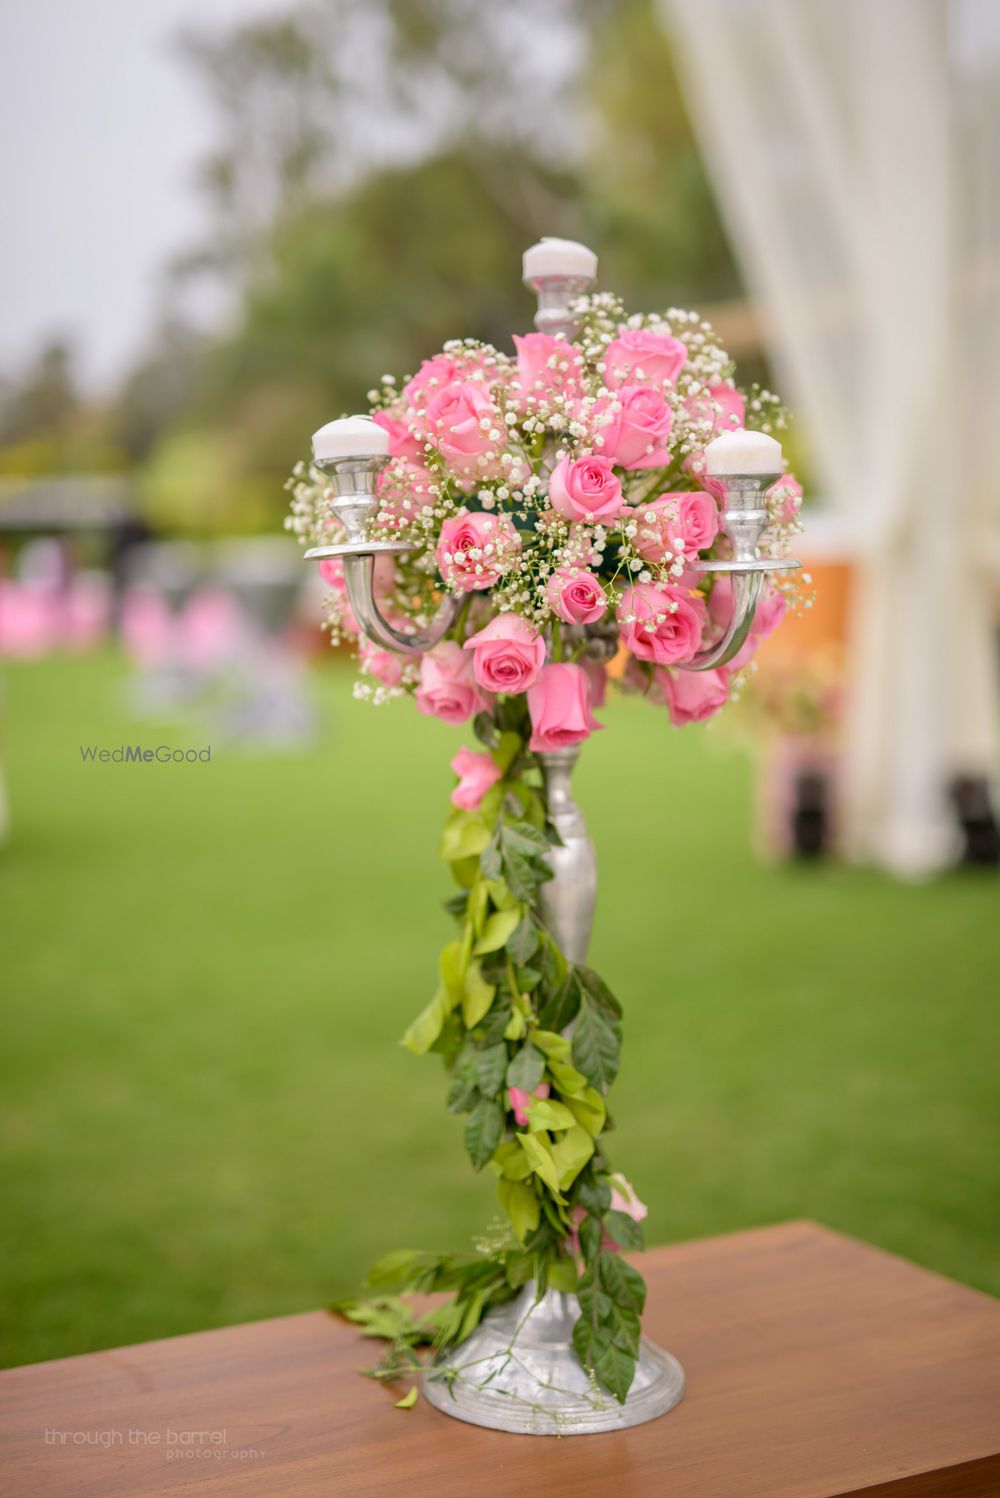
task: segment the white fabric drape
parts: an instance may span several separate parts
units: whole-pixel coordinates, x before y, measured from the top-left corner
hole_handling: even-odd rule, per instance
[[[747,278],[763,309],[783,387],[804,421],[829,497],[849,522],[861,555],[850,658],[844,813],[848,851],[909,876],[946,864],[954,848],[946,785],[955,774],[994,774],[997,756],[998,683],[989,604],[1000,566],[1000,6],[991,0],[661,0],[695,125]]]

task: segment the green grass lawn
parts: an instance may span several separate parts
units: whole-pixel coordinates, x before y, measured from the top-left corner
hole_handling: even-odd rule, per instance
[[[320,741],[308,752],[266,757],[216,750],[211,766],[83,765],[80,743],[205,742],[191,725],[167,731],[128,721],[121,663],[108,656],[7,667],[7,762],[13,838],[0,855],[0,979],[3,991],[5,1361],[40,1359],[310,1307],[353,1290],[369,1260],[393,1246],[465,1247],[495,1212],[491,1180],[473,1177],[462,1150],[461,1121],[444,1114],[441,1063],[404,1052],[397,1038],[433,988],[436,953],[452,928],[439,903],[450,891],[434,850],[452,782],[447,761],[464,736],[397,704],[379,711],[351,701],[349,673],[332,666],[314,681],[324,720]],[[750,766],[715,733],[670,730],[663,712],[621,701],[582,758],[576,784],[600,852],[603,882],[592,959],[626,1005],[626,1042],[610,1151],[649,1203],[648,1240],[657,1243],[798,1216],[815,1217],[971,1283],[999,1292],[997,1075],[1000,944],[997,882],[965,875],[913,888],[853,869],[760,868],[749,849]]]

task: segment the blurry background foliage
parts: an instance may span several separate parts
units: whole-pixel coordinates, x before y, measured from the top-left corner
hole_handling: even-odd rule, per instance
[[[194,69],[213,104],[217,132],[196,171],[207,214],[204,237],[169,265],[167,309],[144,357],[110,402],[89,401],[74,377],[72,349],[55,340],[0,390],[0,473],[19,476],[132,469],[148,520],[165,532],[264,530],[280,524],[286,471],[306,452],[308,434],[324,421],[365,404],[365,393],[383,372],[410,373],[448,337],[473,335],[509,349],[511,332],[530,329],[534,302],[519,282],[520,252],[544,233],[580,238],[599,249],[602,282],[638,308],[710,303],[740,295],[741,287],[681,101],[668,44],[647,0],[516,0],[489,8],[474,0],[325,0],[219,33],[187,33],[177,39],[179,65]],[[224,294],[225,327],[211,336],[198,329],[189,309],[207,283]]]

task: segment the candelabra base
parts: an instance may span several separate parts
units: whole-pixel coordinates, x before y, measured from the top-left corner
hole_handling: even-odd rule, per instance
[[[531,1283],[514,1301],[489,1315],[466,1341],[426,1369],[423,1382],[425,1398],[439,1410],[460,1420],[488,1428],[520,1434],[559,1436],[595,1434],[645,1423],[671,1410],[683,1397],[686,1377],[678,1360],[643,1337],[633,1384],[624,1405],[589,1380],[572,1349],[572,1328],[580,1313],[576,1296],[549,1291],[538,1301]]]

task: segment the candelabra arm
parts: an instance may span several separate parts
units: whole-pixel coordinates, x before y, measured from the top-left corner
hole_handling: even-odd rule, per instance
[[[377,646],[402,654],[417,655],[425,653],[441,641],[453,626],[462,601],[450,593],[445,595],[428,627],[421,631],[405,633],[392,626],[383,616],[378,606],[374,589],[374,566],[377,553],[369,551],[343,555],[344,577],[350,606],[364,635]]]
[[[705,671],[725,664],[738,654],[749,635],[761,596],[764,575],[771,572],[797,569],[801,564],[793,558],[763,558],[758,555],[757,544],[767,525],[766,492],[781,476],[777,473],[718,475],[724,491],[721,513],[722,529],[731,541],[731,558],[696,562],[693,571],[727,573],[732,579],[732,614],[726,629],[718,641],[695,654],[690,661],[678,664],[678,670]]]
[[[733,573],[733,608],[731,618],[721,638],[714,644],[700,651],[689,661],[679,665],[678,669],[689,671],[704,671],[726,664],[740,651],[750,632],[761,593],[763,574],[761,570]]]

